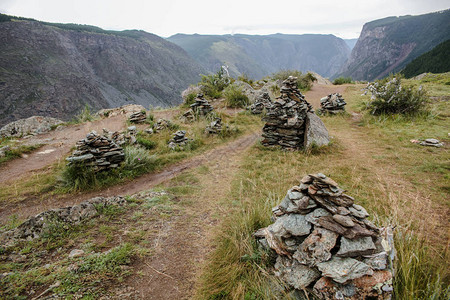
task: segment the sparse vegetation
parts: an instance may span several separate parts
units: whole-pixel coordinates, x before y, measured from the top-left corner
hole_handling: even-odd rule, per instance
[[[244,73],[244,74],[239,75],[237,79],[238,80],[246,83],[253,87],[254,85],[254,80],[249,78],[247,74]]]
[[[74,117],[71,123],[76,124],[82,123],[85,122],[90,122],[95,120],[95,116],[92,114],[90,106],[87,103],[82,110],[78,115]]]
[[[339,77],[335,79],[334,78],[333,84],[336,85],[349,84],[353,83],[352,78],[350,77]]]
[[[297,77],[297,86],[300,90],[304,91],[308,91],[312,86],[312,83],[317,80],[314,75],[308,72],[309,73],[304,74],[300,71],[296,70],[283,70],[273,74],[271,76],[273,80],[282,80],[282,81],[286,79],[290,76]]]
[[[201,80],[199,84],[204,95],[212,99],[216,99],[222,97],[222,91],[235,80],[228,76],[223,67],[216,73],[209,75],[201,75]]]
[[[229,85],[224,91],[223,93],[226,101],[226,105],[229,107],[236,108],[244,108],[249,104],[249,100],[247,96],[243,93],[242,88],[239,87],[234,85]]]
[[[0,158],[0,164],[4,163],[4,162],[12,160],[16,158],[18,158],[25,154],[30,153],[37,149],[38,149],[43,146],[42,144],[30,145],[14,145],[10,143],[6,142],[2,142],[1,144],[0,142],[0,148],[9,145],[10,149],[4,151],[4,156]]]

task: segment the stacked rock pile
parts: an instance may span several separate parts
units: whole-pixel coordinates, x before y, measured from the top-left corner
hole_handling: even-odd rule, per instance
[[[218,117],[207,126],[205,130],[205,133],[210,134],[217,134],[221,132],[222,130],[222,121],[220,117]]]
[[[266,146],[279,145],[286,148],[297,149],[302,147],[304,142],[305,122],[308,112],[312,111],[312,107],[305,99],[297,87],[297,78],[295,77],[289,76],[289,78],[283,81],[283,85],[281,88],[281,95],[267,110],[267,114],[262,118],[266,123],[263,129],[263,137],[262,144]]]
[[[112,132],[104,128],[103,129],[103,136],[107,137],[109,140],[113,141],[116,145],[121,146],[127,144],[135,144],[136,142],[136,134],[137,134],[136,130],[136,126],[132,126],[128,127],[127,132],[120,132],[118,131]]]
[[[76,149],[70,157],[66,158],[69,164],[78,163],[83,163],[84,165],[93,167],[95,171],[100,171],[118,167],[120,163],[124,160],[124,150],[112,140],[105,136],[100,135],[93,131],[87,134],[86,138],[81,140],[76,143]]]
[[[213,108],[209,103],[204,97],[202,93],[199,93],[196,98],[194,103],[190,105],[190,109],[185,113],[183,114],[183,118],[187,121],[192,121],[198,118],[198,117],[205,116],[213,110]]]
[[[178,131],[174,133],[172,139],[170,140],[169,141],[168,147],[174,150],[176,149],[183,150],[186,145],[192,140],[186,137],[186,131],[182,130],[178,130]]]
[[[306,176],[301,180],[300,185],[291,188],[279,206],[272,208],[274,223],[265,228],[258,230],[255,234],[262,246],[269,247],[277,253],[275,268],[275,274],[291,288],[295,291],[307,289],[317,297],[321,299],[391,299],[392,292],[393,264],[395,252],[391,227],[378,228],[367,219],[369,215],[363,207],[354,203],[354,199],[346,194],[333,180],[320,173]]]
[[[264,92],[257,97],[254,103],[250,106],[250,110],[252,114],[261,114],[265,108],[267,109],[272,106],[272,102],[270,98],[270,96],[268,92]]]
[[[433,138],[429,139],[425,139],[424,141],[420,142],[420,145],[425,146],[442,147],[444,146],[444,144],[438,140]]]
[[[334,93],[327,96],[328,97],[321,98],[320,103],[321,101],[321,108],[317,111],[322,114],[326,113],[335,114],[345,111],[345,107],[346,103],[343,98],[341,94],[337,93]]]
[[[136,112],[130,115],[129,120],[132,123],[141,123],[145,122],[146,118],[146,111],[138,111],[140,112]]]
[[[167,129],[171,128],[173,125],[171,121],[166,119],[158,119],[156,123],[153,126],[153,131],[156,132]]]

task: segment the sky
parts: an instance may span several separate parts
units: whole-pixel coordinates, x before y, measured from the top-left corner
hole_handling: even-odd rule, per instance
[[[256,1],[234,0],[161,0],[157,1],[127,0],[0,0],[0,13],[31,18],[49,22],[87,24],[96,26],[109,30],[139,29],[165,37],[178,33],[194,34],[269,34],[277,33],[294,34],[333,34],[344,39],[358,38],[364,23],[389,16],[416,15],[442,10],[450,8],[450,0],[307,0],[260,0]]]

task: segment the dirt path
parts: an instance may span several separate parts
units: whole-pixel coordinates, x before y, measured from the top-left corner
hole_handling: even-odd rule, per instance
[[[320,108],[320,99],[332,93],[338,93],[343,94],[347,86],[345,85],[331,85],[313,84],[312,89],[303,94],[305,95],[305,99],[316,109]]]
[[[207,167],[208,173],[195,173],[200,183],[200,188],[194,196],[188,196],[189,203],[184,209],[182,214],[171,221],[166,223],[161,227],[156,239],[152,240],[154,253],[150,258],[145,260],[137,271],[142,275],[129,278],[126,282],[136,290],[142,299],[191,299],[199,268],[207,254],[211,249],[211,245],[206,244],[209,240],[212,228],[220,225],[220,216],[226,213],[221,210],[220,201],[230,194],[232,180],[239,167],[241,159],[245,156],[244,152],[254,141],[256,135],[250,135],[232,149],[224,148],[219,158],[212,161],[208,160],[204,166]]]
[[[77,195],[70,195],[62,198],[52,197],[48,197],[44,200],[40,199],[32,199],[23,203],[8,205],[0,209],[0,218],[5,219],[10,215],[15,214],[21,219],[35,215],[39,212],[58,207],[70,206],[76,204],[93,197],[100,196],[127,195],[133,194],[143,190],[148,189],[174,177],[184,171],[212,161],[219,161],[224,159],[234,153],[239,153],[254,143],[260,133],[252,133],[239,138],[226,144],[210,150],[185,161],[173,165],[168,167],[162,171],[157,173],[152,173],[144,175],[132,181],[110,187],[104,190],[91,192]]]

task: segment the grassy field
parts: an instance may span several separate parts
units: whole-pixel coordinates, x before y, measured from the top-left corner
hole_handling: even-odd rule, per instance
[[[271,207],[280,203],[287,190],[298,182],[304,174],[322,172],[333,179],[370,212],[372,221],[379,226],[392,224],[395,228],[398,257],[396,262],[395,299],[448,299],[450,291],[449,286],[448,216],[449,208],[449,158],[448,148],[430,148],[411,143],[410,139],[438,138],[448,144],[449,114],[450,110],[448,101],[430,102],[431,113],[412,118],[397,116],[370,116],[361,111],[362,104],[367,98],[361,96],[362,85],[350,85],[344,94],[350,110],[362,114],[324,117],[323,120],[333,138],[331,146],[313,153],[291,152],[272,150],[256,145],[245,159],[239,173],[234,180],[232,191],[223,203],[231,212],[217,229],[214,242],[217,246],[204,267],[196,299],[273,299],[271,292],[277,284],[270,274],[270,256],[260,251],[251,235],[255,230],[270,224]],[[450,95],[449,86],[422,83],[430,90],[430,96]]]

